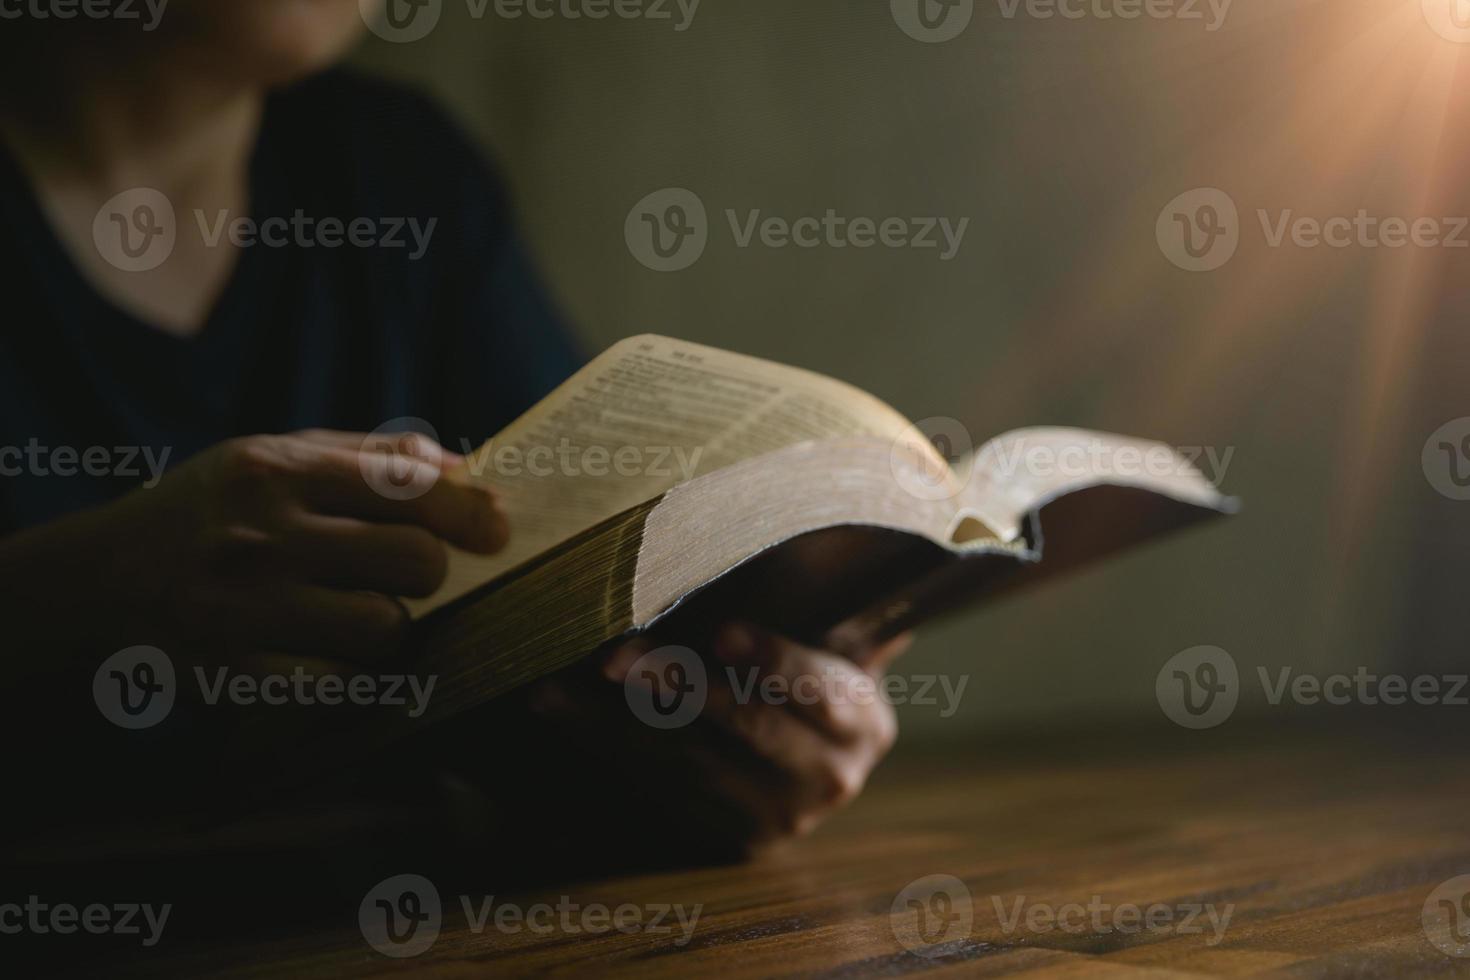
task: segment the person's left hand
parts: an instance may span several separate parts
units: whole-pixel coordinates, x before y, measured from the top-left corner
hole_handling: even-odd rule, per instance
[[[855,798],[897,736],[895,713],[878,686],[886,666],[910,645],[910,634],[847,656],[804,646],[745,624],[729,624],[718,632],[706,672],[706,701],[698,716],[682,728],[660,729],[645,723],[630,706],[626,685],[651,683],[658,670],[633,669],[655,644],[647,640],[633,641],[531,686],[523,698],[519,734],[535,747],[541,764],[558,754],[577,773],[557,789],[564,812],[596,811],[598,825],[614,829],[626,845],[639,845],[645,830],[662,847],[717,848],[740,853],[781,838],[807,834],[825,818]]]

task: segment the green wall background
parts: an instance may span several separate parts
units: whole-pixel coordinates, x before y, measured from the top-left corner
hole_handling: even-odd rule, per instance
[[[942,735],[1090,717],[1158,717],[1153,679],[1168,656],[1198,643],[1224,646],[1241,664],[1349,671],[1403,658],[1408,624],[1434,611],[1418,608],[1411,569],[1426,559],[1423,512],[1463,536],[1465,517],[1430,489],[1418,463],[1421,444],[1459,397],[1455,372],[1423,373],[1441,326],[1399,323],[1385,305],[1401,269],[1371,250],[1271,250],[1254,220],[1257,207],[1306,214],[1413,213],[1420,124],[1444,105],[1386,102],[1445,50],[1410,3],[1237,1],[1218,32],[1190,22],[1006,19],[998,2],[980,3],[965,35],[942,45],[921,44],[899,31],[885,3],[705,0],[687,31],[654,21],[592,21],[473,18],[461,0],[449,0],[432,35],[409,45],[369,39],[359,61],[434,90],[501,160],[530,243],[560,303],[591,350],[638,331],[663,332],[817,369],[868,388],[913,418],[955,416],[979,438],[1025,424],[1074,424],[1235,451],[1223,487],[1247,501],[1241,517],[1150,548],[1035,594],[926,630],[902,671],[971,674],[960,715],[948,720],[917,706],[902,714],[909,733]],[[832,208],[845,215],[969,217],[962,251],[947,264],[930,251],[736,248],[722,222],[725,207],[797,218]],[[1213,274],[1184,273],[1166,261],[1153,236],[1158,213],[1175,195],[1200,185],[1226,189],[1241,207],[1243,244],[1232,262]],[[697,192],[715,225],[707,252],[690,270],[659,275],[633,261],[622,238],[625,214],[646,193],[674,185]],[[1367,43],[1368,28],[1392,30],[1391,58]]]

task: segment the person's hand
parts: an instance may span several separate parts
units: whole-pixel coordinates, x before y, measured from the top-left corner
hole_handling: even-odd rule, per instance
[[[206,652],[212,658],[255,654],[367,662],[398,650],[409,619],[397,596],[420,597],[433,593],[447,574],[447,544],[483,554],[501,549],[508,538],[508,525],[489,490],[439,476],[462,460],[423,436],[372,437],[346,432],[309,431],[295,434],[244,437],[217,445],[170,472],[152,489],[140,489],[111,504],[7,541],[0,563],[13,572],[30,565],[29,579],[41,578],[37,592],[95,598],[73,622],[54,624],[51,631],[96,629],[102,649],[141,643]],[[47,583],[46,567],[72,555],[68,580]]]
[[[630,707],[627,684],[653,684],[662,664],[640,660],[655,645],[645,640],[626,644],[532,686],[524,699],[531,726],[518,734],[527,744],[540,746],[537,766],[578,764],[576,782],[555,799],[564,813],[597,812],[602,826],[628,847],[715,849],[740,852],[783,838],[805,834],[858,795],[872,769],[890,749],[898,732],[893,709],[877,689],[886,665],[910,645],[909,634],[849,657],[806,647],[745,624],[730,624],[718,632],[708,665],[704,708],[688,725],[667,731],[650,726]]]

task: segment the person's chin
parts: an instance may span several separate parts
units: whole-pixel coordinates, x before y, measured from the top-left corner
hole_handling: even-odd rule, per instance
[[[328,17],[305,6],[291,15],[249,17],[203,25],[197,42],[189,42],[207,57],[215,70],[231,72],[241,81],[273,87],[284,85],[327,68],[343,58],[355,45],[366,28],[355,15],[351,23],[343,23],[339,16]]]
[[[324,51],[282,50],[276,49],[253,60],[247,70],[250,80],[267,87],[275,88],[287,85],[315,74],[331,67],[341,59],[343,52],[334,48]]]
[[[232,76],[236,82],[268,88],[278,88],[325,70],[341,60],[351,45],[309,45],[297,39],[285,44],[258,44],[243,48],[235,46],[223,51],[217,49],[208,55],[208,69],[219,76]]]

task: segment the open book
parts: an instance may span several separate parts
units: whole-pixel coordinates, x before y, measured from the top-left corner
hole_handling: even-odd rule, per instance
[[[438,595],[410,604],[420,635],[424,668],[442,676],[432,714],[441,718],[570,664],[613,639],[648,630],[694,647],[723,618],[743,618],[807,641],[854,649],[904,630],[927,617],[1063,571],[1151,535],[1233,509],[1233,504],[1176,452],[1160,444],[1071,429],[1027,429],[1009,433],[951,461],[917,427],[872,395],[814,373],[666,337],[644,335],[618,342],[498,435],[448,478],[485,481],[499,494],[513,530],[508,548],[489,558],[453,553],[450,575]]]

